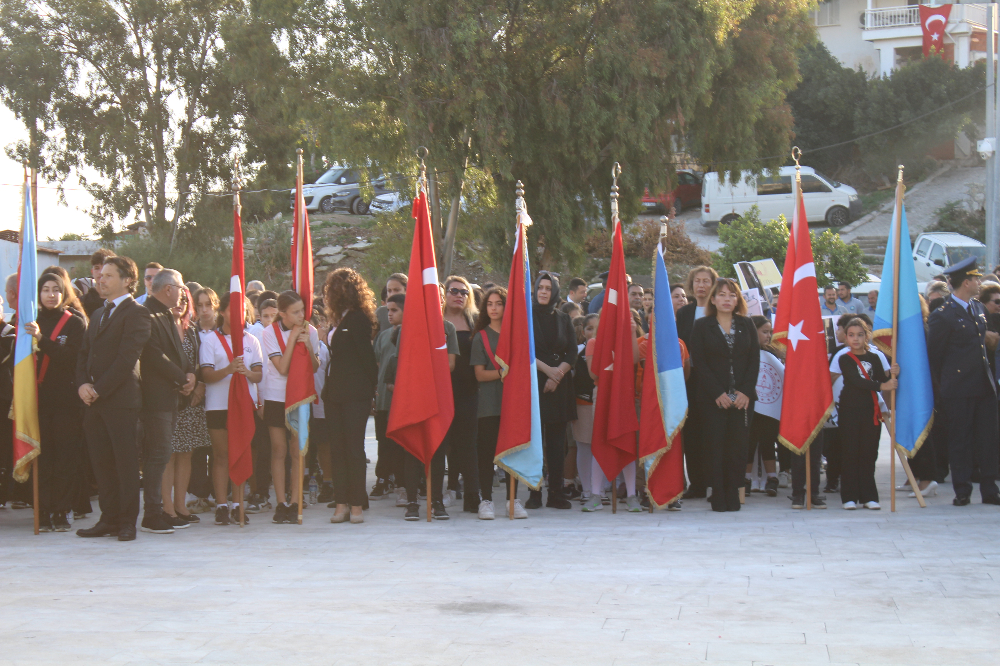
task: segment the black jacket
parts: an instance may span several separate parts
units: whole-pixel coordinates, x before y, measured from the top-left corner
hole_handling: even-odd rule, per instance
[[[691,335],[694,323],[695,323],[696,303],[689,303],[678,310],[676,314],[676,324],[678,336],[685,344],[690,351],[692,345],[691,340]]]
[[[77,364],[76,377],[77,387],[91,382],[99,397],[92,406],[117,408],[138,409],[142,407],[142,396],[140,384],[140,356],[150,335],[150,315],[147,309],[130,298],[126,298],[113,312],[102,330],[100,324],[106,305],[96,310],[84,338]]]
[[[952,296],[948,296],[942,305],[931,313],[928,320],[928,348],[930,352],[930,368],[936,398],[944,397],[949,399],[979,397],[986,391],[996,394],[996,385],[992,378],[985,343],[987,324],[984,307],[975,299],[970,304],[971,313],[961,306]]]
[[[699,402],[713,402],[721,395],[729,392],[729,373],[732,366],[735,389],[753,400],[757,399],[755,390],[760,366],[759,342],[756,328],[749,317],[734,315],[735,342],[731,353],[715,316],[706,316],[694,322],[691,334],[690,352],[693,372],[697,377],[696,391]]]
[[[377,386],[378,368],[372,344],[373,325],[361,311],[351,310],[346,314],[337,327],[329,343],[330,355],[322,397],[324,403],[363,401],[369,401],[374,398]]]
[[[179,391],[187,381],[187,373],[195,372],[183,351],[182,343],[170,310],[162,303],[152,296],[146,299],[144,307],[150,312],[150,336],[141,354],[142,384],[142,402],[144,410],[152,412],[169,412],[178,409],[179,399]]]
[[[78,395],[75,379],[77,364],[87,327],[82,317],[72,312],[54,341],[51,335],[66,310],[40,308],[36,321],[43,336],[37,343],[37,352],[39,379],[38,396],[40,409],[58,412],[67,409],[79,409],[82,405]],[[46,368],[44,379],[40,376],[42,367]]]

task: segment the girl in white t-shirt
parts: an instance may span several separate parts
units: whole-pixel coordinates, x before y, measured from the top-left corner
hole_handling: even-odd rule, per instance
[[[203,337],[198,356],[206,384],[205,403],[207,425],[212,445],[212,478],[214,493],[217,499],[216,524],[225,525],[238,521],[237,509],[232,502],[226,503],[229,474],[227,417],[232,374],[243,374],[248,381],[251,401],[256,402],[256,383],[260,381],[262,373],[262,355],[259,343],[253,336],[243,331],[243,357],[233,357],[230,329],[230,293],[226,292],[220,300],[218,312],[217,329]],[[244,303],[247,324],[253,322],[253,307],[245,298]]]
[[[298,523],[298,504],[286,502],[285,478],[286,474],[285,458],[290,448],[298,445],[289,443],[289,434],[285,419],[285,397],[287,378],[293,351],[298,342],[303,342],[312,361],[312,372],[316,371],[320,364],[315,350],[319,348],[318,331],[305,321],[304,303],[296,292],[290,290],[282,293],[277,300],[278,310],[278,319],[263,331],[263,352],[269,361],[265,364],[264,393],[264,422],[268,426],[271,442],[271,468],[277,503],[273,523]],[[302,483],[302,473],[298,451],[293,449],[290,473],[294,488],[289,490],[297,491],[297,484]]]

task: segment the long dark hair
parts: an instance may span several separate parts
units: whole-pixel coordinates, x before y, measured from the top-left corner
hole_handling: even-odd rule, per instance
[[[506,309],[507,291],[504,287],[493,286],[484,292],[482,302],[482,307],[479,311],[475,324],[474,331],[478,331],[483,330],[490,325],[490,318],[487,312],[486,304],[491,295],[496,294],[500,296],[504,306]]]
[[[350,268],[338,268],[328,274],[324,287],[324,300],[328,321],[332,324],[339,324],[344,310],[356,310],[365,316],[369,323],[373,334],[378,332],[378,328],[375,313],[375,295],[364,279],[358,272]],[[282,306],[279,300],[279,311]]]
[[[82,318],[86,324],[88,319],[65,270],[57,266],[52,266],[45,269],[45,270],[39,278],[37,284],[38,293],[40,294],[43,285],[48,282],[55,282],[59,284],[62,292],[62,297],[56,309],[68,309],[72,310]],[[39,306],[42,307],[41,303],[39,298]]]

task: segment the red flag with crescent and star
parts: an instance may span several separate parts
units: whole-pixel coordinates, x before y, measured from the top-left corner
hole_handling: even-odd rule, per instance
[[[929,57],[932,53],[944,57],[944,37],[952,6],[951,4],[935,6],[919,5],[919,14],[923,38],[923,57]]]
[[[774,327],[775,341],[785,344],[787,349],[779,440],[785,446],[799,454],[804,453],[822,428],[833,407],[832,387],[829,377],[825,330],[819,305],[817,280],[801,185],[797,183],[795,187],[795,207],[781,285],[780,302]]]

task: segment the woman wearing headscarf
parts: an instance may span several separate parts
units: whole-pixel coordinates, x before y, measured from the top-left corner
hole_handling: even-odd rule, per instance
[[[65,532],[71,529],[66,515],[72,508],[77,495],[82,457],[82,403],[76,390],[75,377],[77,359],[87,327],[83,314],[67,307],[71,303],[79,305],[69,281],[60,274],[46,273],[38,280],[39,308],[36,321],[27,323],[24,328],[34,337],[37,350],[38,411],[41,438],[45,445],[44,455],[38,458],[40,530]]]
[[[569,317],[555,307],[559,300],[559,283],[556,276],[543,272],[536,279],[533,298],[533,326],[538,377],[540,411],[544,443],[544,454],[549,480],[546,507],[568,509],[573,505],[563,496],[563,475],[566,450],[566,425],[577,418],[575,391],[571,372],[577,361],[576,333]],[[541,491],[532,491],[525,508],[532,509],[541,508]]]

